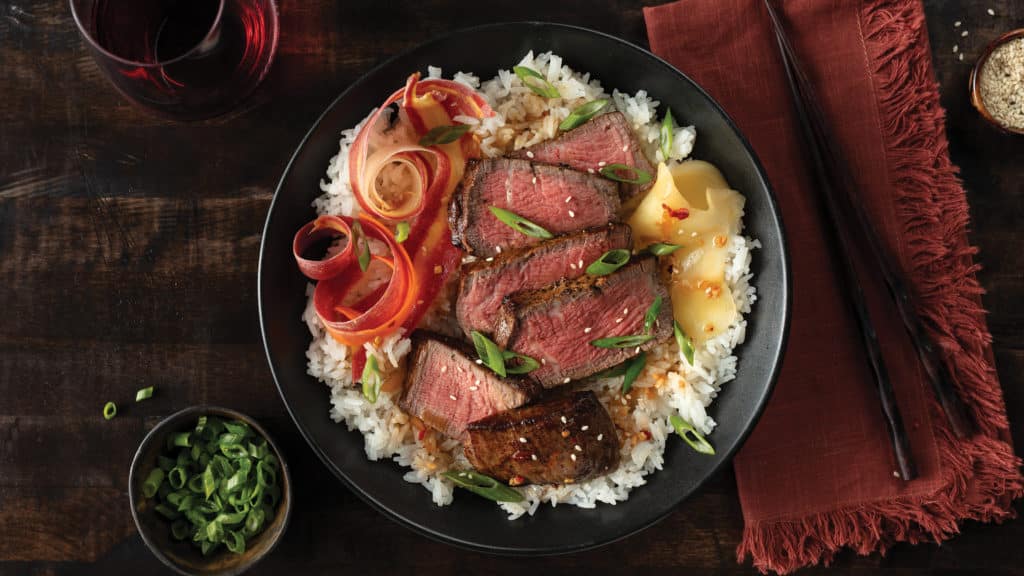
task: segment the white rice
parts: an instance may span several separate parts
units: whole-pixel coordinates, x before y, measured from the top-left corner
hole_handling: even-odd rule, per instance
[[[621,394],[621,379],[599,381],[588,386],[600,396],[618,428],[623,451],[620,466],[610,474],[579,484],[526,486],[517,488],[526,498],[520,503],[500,503],[511,519],[536,512],[541,503],[570,504],[586,508],[627,500],[630,490],[645,483],[644,476],[662,467],[666,440],[674,434],[668,418],[676,411],[705,435],[711,433],[716,424],[706,411],[723,384],[735,378],[737,360],[732,350],[745,340],[746,321],[741,314],[726,331],[697,348],[692,367],[682,356],[673,340],[666,342],[649,352],[647,366],[624,398]],[[496,113],[493,118],[456,118],[475,127],[484,156],[495,156],[554,137],[559,123],[578,105],[597,98],[608,98],[627,117],[650,158],[662,161],[657,110],[659,103],[641,90],[632,96],[612,90],[610,97],[597,80],[584,73],[574,72],[552,53],[535,55],[530,51],[519,64],[539,71],[564,97],[548,100],[535,96],[510,70],[499,70],[496,78],[483,82],[472,74],[458,72],[451,78],[481,91]],[[425,486],[438,506],[453,501],[453,484],[439,475],[450,467],[469,467],[458,442],[435,434],[422,441],[409,418],[384,391],[372,405],[353,384],[347,349],[327,335],[314,311],[311,285],[304,317],[313,338],[307,351],[308,373],[331,388],[331,418],[363,433],[366,456],[373,461],[388,457],[408,469],[403,479]],[[326,179],[319,184],[324,193],[312,203],[318,214],[352,215],[359,210],[348,181],[348,150],[363,123],[341,133],[339,152],[329,163]],[[726,279],[740,313],[747,314],[756,297],[750,274],[751,250],[761,246],[757,241],[739,234],[730,238]],[[376,347],[367,343],[367,351],[386,361],[384,370],[395,367],[411,347],[406,334],[394,334]],[[450,312],[452,291],[447,290],[424,319],[424,327],[452,334],[460,333]],[[669,161],[679,161],[689,156],[697,135],[692,125],[675,128]],[[428,77],[442,77],[442,69],[428,67]],[[685,111],[676,111],[677,120],[685,117]]]

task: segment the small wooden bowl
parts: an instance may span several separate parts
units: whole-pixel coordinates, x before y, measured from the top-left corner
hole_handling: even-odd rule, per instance
[[[1004,132],[1012,134],[1024,135],[1024,129],[1007,126],[991,115],[985,106],[982,98],[980,82],[980,73],[993,51],[1000,46],[1005,43],[1018,38],[1024,37],[1024,28],[1009,31],[988,44],[974,65],[969,80],[970,99],[973,105],[984,119],[992,125]]]
[[[243,573],[272,551],[285,531],[290,517],[292,500],[290,476],[287,464],[275,442],[259,424],[246,415],[226,408],[206,406],[199,406],[184,409],[164,419],[146,435],[139,447],[131,464],[129,483],[129,494],[133,519],[143,540],[152,553],[164,564],[179,573],[188,576],[200,575],[235,576]],[[245,552],[237,555],[223,549],[205,558],[190,541],[177,541],[171,536],[170,523],[155,511],[153,501],[145,499],[142,494],[142,487],[147,475],[154,467],[168,435],[193,429],[198,418],[203,415],[216,416],[229,420],[239,420],[244,422],[265,439],[280,463],[281,498],[272,521],[264,530],[247,542]]]

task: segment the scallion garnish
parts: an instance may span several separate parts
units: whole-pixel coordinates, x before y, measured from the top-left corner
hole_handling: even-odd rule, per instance
[[[377,361],[376,356],[371,354],[367,358],[362,374],[361,380],[362,384],[362,392],[365,398],[372,404],[376,402],[382,385],[382,378]]]
[[[358,263],[361,271],[366,272],[370,264],[371,256],[368,240],[366,238],[359,222],[355,222],[352,226],[353,233],[356,244],[357,256]]]
[[[586,274],[593,276],[601,276],[609,274],[617,270],[630,261],[630,254],[629,250],[623,249],[615,249],[606,252],[586,268]]]
[[[670,418],[670,422],[677,433],[696,451],[703,454],[714,455],[715,451],[713,447],[695,427],[677,414],[673,414]]]
[[[522,82],[526,86],[535,93],[546,98],[559,98],[560,94],[557,89],[538,72],[531,68],[524,66],[516,66],[512,68],[516,75]]]
[[[517,491],[490,477],[471,470],[450,470],[441,474],[456,485],[496,502],[519,502],[523,500],[523,496]]]
[[[663,301],[662,296],[658,295],[647,310],[644,317],[644,333],[650,333],[656,320]]]
[[[199,419],[193,432],[175,435],[189,438],[190,447],[168,441],[168,449],[157,457],[158,465],[147,476],[142,485],[144,498],[155,500],[153,509],[171,522],[170,531],[173,539],[190,541],[205,554],[210,554],[222,545],[235,554],[244,552],[247,540],[260,532],[272,519],[281,494],[277,481],[278,460],[267,447],[267,441],[257,436],[246,423],[205,416]]]
[[[540,363],[536,360],[530,357],[511,351],[506,351],[502,352],[504,362],[507,374],[526,374],[540,367]]]
[[[150,386],[145,388],[139,389],[136,394],[135,401],[138,402],[151,398],[155,387]]]
[[[475,349],[480,360],[485,365],[501,377],[507,376],[507,372],[505,364],[505,357],[502,350],[491,340],[478,331],[472,331],[471,336]]]
[[[648,246],[647,251],[656,256],[663,256],[671,254],[683,246],[669,243],[656,243]]]
[[[104,419],[109,420],[115,417],[117,413],[117,408],[115,403],[111,402],[107,402],[104,406],[102,412]]]
[[[596,347],[609,349],[612,348],[628,348],[641,345],[653,339],[654,336],[650,334],[640,334],[638,335],[630,335],[602,338],[591,341],[590,344]]]
[[[650,173],[638,168],[619,163],[605,165],[600,170],[601,175],[609,179],[627,184],[642,185],[650,182],[652,178]],[[619,175],[622,171],[632,175],[632,177]]]
[[[592,378],[603,379],[608,379],[622,376],[625,374],[628,367],[628,362],[624,362],[593,375]]]
[[[609,101],[605,99],[598,99],[584,104],[578,107],[569,114],[559,125],[559,130],[564,131],[570,130],[584,123],[593,117],[607,105]]]
[[[179,447],[191,447],[191,434],[186,432],[187,433],[178,433],[172,434],[169,438],[169,445]]]
[[[675,339],[684,357],[691,366],[694,364],[694,356],[695,350],[692,341],[683,331],[680,325],[675,321],[673,321],[673,328]]]
[[[471,126],[466,124],[455,124],[457,125],[438,126],[430,130],[419,140],[418,145],[426,147],[451,143],[456,141],[465,133],[470,130]]]
[[[490,205],[489,210],[498,220],[517,231],[525,235],[545,239],[549,239],[553,237],[551,233],[542,227],[510,211]]]
[[[396,242],[401,243],[408,239],[410,231],[410,225],[407,221],[403,221],[396,224],[395,238]]]
[[[633,383],[642,371],[646,363],[646,354],[642,352],[640,354],[626,362],[623,382],[621,391],[624,395],[629,392]]]
[[[672,147],[675,124],[670,108],[667,112],[660,129],[660,146],[664,161],[668,162]]]

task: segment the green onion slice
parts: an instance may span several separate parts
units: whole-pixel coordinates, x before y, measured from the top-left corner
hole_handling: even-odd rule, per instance
[[[631,256],[629,251],[625,249],[615,249],[606,252],[586,268],[586,274],[594,276],[601,276],[609,274],[617,270],[629,262]]]
[[[677,433],[696,451],[703,454],[714,455],[715,451],[713,447],[695,427],[677,414],[673,414],[670,418],[670,422]]]
[[[176,466],[167,473],[167,479],[172,488],[176,489],[180,489],[185,486],[187,479],[187,474],[184,468],[179,466]]]
[[[648,246],[647,251],[656,256],[663,256],[671,254],[682,247],[681,245],[666,243],[656,243]]]
[[[646,354],[642,352],[640,354],[627,362],[622,385],[622,394],[627,394],[631,389],[633,383],[642,371],[646,363]]]
[[[485,365],[501,377],[507,376],[507,370],[505,364],[505,356],[502,350],[491,340],[478,331],[472,331],[471,336],[478,356],[484,365]]]
[[[631,335],[601,338],[591,341],[590,344],[596,347],[609,349],[612,348],[628,348],[641,345],[653,339],[653,335],[647,334],[639,334],[637,335]]]
[[[170,443],[172,446],[183,447],[191,447],[191,434],[187,432],[182,433],[176,433],[170,436]]]
[[[143,493],[146,498],[151,498],[156,495],[164,479],[165,475],[163,470],[158,467],[152,470],[148,475],[145,480],[142,487]]]
[[[362,381],[362,392],[365,398],[372,404],[376,402],[383,383],[377,360],[375,355],[369,355],[363,370],[361,381]]]
[[[609,101],[605,99],[599,99],[591,101],[580,106],[574,110],[560,123],[559,130],[564,131],[572,130],[592,118],[607,105]]]
[[[153,385],[145,388],[139,389],[136,394],[135,401],[138,402],[148,399],[152,396],[154,389]]]
[[[667,112],[660,129],[660,148],[665,162],[668,162],[672,147],[675,124],[670,108]]]
[[[426,147],[437,145],[448,144],[456,141],[463,135],[470,130],[471,126],[466,124],[455,124],[457,125],[439,126],[431,129],[419,140],[418,145]]]
[[[658,316],[663,300],[662,296],[658,295],[647,310],[644,319],[644,333],[650,333]]]
[[[366,272],[369,266],[371,258],[369,244],[363,232],[360,224],[357,222],[352,225],[353,234],[355,237],[358,264],[362,272]]]
[[[540,363],[532,357],[527,356],[511,351],[504,351],[502,354],[507,374],[525,374],[533,371],[540,367]],[[511,364],[509,361],[513,361]]]
[[[531,68],[524,66],[514,66],[513,70],[517,77],[529,88],[535,93],[546,98],[556,98],[560,97],[559,91],[538,72]]]
[[[107,402],[104,406],[102,412],[104,419],[109,420],[115,417],[117,412],[117,408],[115,403],[111,402]]]
[[[679,347],[684,357],[691,366],[694,364],[694,356],[695,350],[692,341],[683,331],[680,325],[675,321],[673,321],[673,326],[674,336]]]
[[[623,376],[626,372],[629,362],[627,361],[597,373],[592,376],[593,378],[600,379],[608,379]]]
[[[493,206],[489,206],[489,210],[498,220],[517,231],[525,235],[545,239],[549,239],[554,236],[544,228],[510,211]]]
[[[498,502],[519,502],[523,500],[523,496],[517,491],[490,477],[471,470],[450,470],[442,474],[456,485],[486,498]]]
[[[396,242],[401,243],[408,239],[410,231],[410,226],[409,222],[403,221],[398,222],[396,226],[395,237]]]
[[[642,185],[651,181],[652,177],[650,173],[638,168],[619,163],[605,165],[600,170],[601,175],[609,179],[627,184]],[[619,175],[624,171],[628,176]]]

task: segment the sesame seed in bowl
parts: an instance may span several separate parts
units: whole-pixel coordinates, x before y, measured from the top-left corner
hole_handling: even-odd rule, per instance
[[[985,120],[1004,131],[1015,134],[1024,134],[1024,28],[1007,32],[988,45],[975,65],[970,78],[971,102]]]

